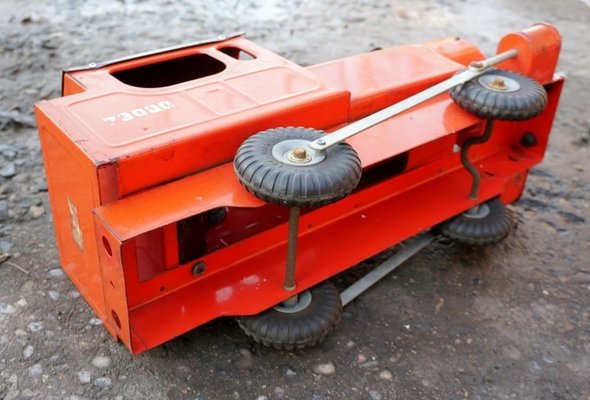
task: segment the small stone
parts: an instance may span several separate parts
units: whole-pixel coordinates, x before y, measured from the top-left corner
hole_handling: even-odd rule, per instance
[[[16,158],[17,153],[16,149],[13,148],[7,145],[1,145],[0,143],[0,154],[1,154],[6,158],[10,160],[14,160],[14,158]]]
[[[46,181],[42,181],[37,184],[37,191],[40,192],[47,192],[48,190],[47,182]]]
[[[369,369],[378,366],[378,361],[374,360],[370,360],[372,361],[368,361],[360,365],[361,368]]]
[[[100,355],[95,357],[92,361],[92,363],[95,367],[100,368],[106,368],[110,366],[111,364],[111,358],[107,356],[104,356]]]
[[[59,292],[58,292],[54,290],[50,290],[48,293],[49,297],[54,301],[56,301],[58,300],[60,296]]]
[[[379,378],[383,380],[391,381],[393,380],[393,376],[391,372],[387,370],[380,371]]]
[[[96,326],[101,325],[102,325],[102,320],[101,320],[98,318],[91,318],[90,322],[89,320],[90,325]]]
[[[269,398],[265,395],[261,395],[257,396],[256,400],[268,400]]]
[[[369,392],[369,396],[371,400],[381,400],[382,398],[381,394],[378,392],[374,390],[370,390]]]
[[[16,331],[15,329],[15,335],[18,337],[23,337],[27,336],[27,332],[21,329],[17,329]]]
[[[356,362],[360,364],[361,364],[367,361],[367,357],[364,354],[360,353],[357,355]]]
[[[284,389],[280,387],[276,387],[274,390],[274,394],[277,396],[275,397],[280,399],[284,398],[285,392],[285,390]]]
[[[34,347],[31,345],[27,345],[23,350],[23,357],[24,359],[28,359],[33,355],[34,351]]]
[[[34,219],[38,218],[44,214],[45,212],[45,208],[42,206],[33,205],[29,208],[29,212]]]
[[[43,372],[43,370],[40,364],[37,363],[32,366],[28,368],[28,372],[30,377],[35,378],[40,377]]]
[[[103,388],[105,388],[111,385],[112,383],[111,379],[107,377],[100,377],[96,379],[93,382],[95,386],[102,389]]]
[[[28,326],[29,330],[34,333],[40,331],[44,328],[42,322],[31,322]]]
[[[10,253],[10,252],[12,249],[13,245],[11,242],[3,240],[4,241],[0,241],[0,252],[5,253]],[[1,209],[0,210],[0,216],[4,215],[3,214]],[[0,203],[0,209],[1,207],[1,205]]]
[[[294,377],[298,374],[295,371],[290,368],[287,368],[286,372],[285,373],[286,376],[290,378]]]
[[[252,367],[253,366],[252,353],[247,349],[240,349],[239,351],[240,355],[239,359],[235,361],[234,365],[239,369],[248,369]]]
[[[319,364],[313,367],[313,371],[318,374],[323,375],[331,375],[335,373],[335,367],[333,363],[332,362],[328,362],[328,363]]]
[[[517,360],[521,359],[522,355],[520,350],[514,346],[512,345],[507,345],[509,346],[505,346],[502,350],[502,354],[507,357],[513,360]]]
[[[0,303],[0,314],[12,314],[16,312],[16,311],[15,307],[9,304],[4,303]]]
[[[48,273],[50,277],[57,279],[63,279],[65,275],[64,274],[63,270],[60,268],[53,268],[55,269],[51,269]]]
[[[9,178],[13,177],[16,173],[15,163],[10,162],[0,169],[0,176],[1,176],[5,178]]]
[[[76,373],[78,379],[82,384],[86,384],[91,382],[91,374],[89,371],[83,370]]]
[[[78,298],[82,295],[76,290],[73,290],[69,292],[68,297],[72,299]]]
[[[22,298],[23,299],[19,299],[16,304],[20,307],[24,307],[23,308],[27,306],[28,305],[28,301],[27,303],[26,299]]]

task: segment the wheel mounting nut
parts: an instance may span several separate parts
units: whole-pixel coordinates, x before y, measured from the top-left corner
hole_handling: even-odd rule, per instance
[[[491,82],[490,82],[489,86],[494,89],[501,90],[506,90],[507,88],[504,79],[500,78],[496,78]]]
[[[307,152],[305,148],[301,147],[297,147],[287,153],[287,159],[292,162],[300,164],[309,163],[312,159],[311,155]]]
[[[292,152],[292,156],[296,159],[301,160],[305,160],[306,156],[307,158],[307,153],[305,149],[303,148],[295,148]]]

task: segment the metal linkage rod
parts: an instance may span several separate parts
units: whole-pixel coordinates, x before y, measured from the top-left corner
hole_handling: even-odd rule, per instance
[[[457,86],[481,75],[490,67],[508,59],[516,57],[518,53],[515,49],[511,49],[495,56],[484,60],[471,63],[467,69],[453,76],[448,79],[426,89],[397,103],[346,126],[310,143],[309,147],[314,150],[318,151],[322,151],[388,119],[399,114]]]
[[[343,291],[340,296],[343,307],[349,303],[376,283],[426,246],[434,239],[433,235],[427,232],[420,236],[415,240],[410,241],[395,254]]]
[[[295,280],[296,266],[296,259],[298,239],[298,235],[300,212],[300,208],[296,207],[291,207],[289,213],[289,222],[288,243],[285,277],[283,285],[284,289],[288,291],[294,290],[296,286]]]

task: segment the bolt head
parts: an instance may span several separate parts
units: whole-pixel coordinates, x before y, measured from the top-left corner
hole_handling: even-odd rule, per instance
[[[507,87],[505,83],[504,79],[500,78],[496,78],[491,82],[489,83],[490,87],[499,90],[505,90]]]
[[[305,160],[307,156],[307,153],[305,149],[303,148],[295,148],[294,150],[293,148],[292,154],[293,158],[300,160]]]

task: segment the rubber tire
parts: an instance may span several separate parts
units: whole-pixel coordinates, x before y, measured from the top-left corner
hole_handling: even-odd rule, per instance
[[[527,77],[510,71],[493,69],[481,75],[491,74],[502,76],[517,81],[521,87],[515,92],[501,92],[492,90],[484,86],[475,78],[450,90],[450,95],[456,104],[467,111],[481,118],[508,121],[518,121],[530,119],[538,115],[544,110],[548,100],[546,91],[538,82]]]
[[[272,308],[253,316],[238,317],[237,321],[241,329],[256,342],[280,350],[293,350],[311,347],[323,341],[327,335],[339,322],[342,312],[342,305],[339,292],[331,282],[326,281],[310,289],[312,297],[311,302],[305,309],[294,313],[284,313]]]
[[[238,150],[234,159],[234,170],[240,181],[249,191],[259,198],[269,203],[292,207],[316,207],[332,203],[345,197],[353,191],[360,180],[361,174],[361,162],[355,150],[348,143],[340,143],[331,147],[326,150],[326,158],[317,164],[308,166],[290,165],[281,162],[273,157],[272,152],[273,146],[282,141],[292,139],[301,139],[313,141],[323,136],[324,132],[312,129],[287,127],[267,130],[256,134],[244,141]]]
[[[487,245],[497,243],[506,237],[511,231],[514,225],[514,220],[511,212],[497,197],[485,203],[489,206],[489,212],[485,217],[479,218],[468,217],[463,213],[443,223],[441,227],[442,234],[458,243],[470,245]]]

